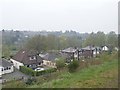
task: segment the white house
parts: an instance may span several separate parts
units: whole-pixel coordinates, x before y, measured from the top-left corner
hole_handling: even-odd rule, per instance
[[[7,60],[3,59],[1,59],[0,62],[0,76],[1,78],[3,74],[12,73],[14,70],[13,64]]]
[[[102,49],[102,51],[108,51],[110,49],[106,46],[103,46]]]
[[[15,68],[20,69],[20,66],[24,66],[24,64],[20,62],[13,59],[9,59],[13,62],[14,67],[17,67]]]
[[[94,51],[93,52],[93,57],[95,57],[101,53],[101,48],[99,47],[95,47]]]

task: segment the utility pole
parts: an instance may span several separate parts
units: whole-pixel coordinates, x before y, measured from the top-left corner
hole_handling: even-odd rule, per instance
[[[79,60],[79,49],[77,49],[78,57],[77,55],[78,58],[78,62]]]

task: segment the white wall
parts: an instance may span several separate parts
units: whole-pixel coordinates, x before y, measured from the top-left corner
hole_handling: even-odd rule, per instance
[[[4,70],[4,73],[10,73],[14,71],[14,67],[13,66],[9,67],[12,68],[8,70]]]
[[[93,53],[94,55],[99,54],[101,53],[99,51],[95,52],[97,51],[93,51]]]
[[[0,77],[2,77],[2,70],[1,72],[2,67],[0,65]]]
[[[74,54],[74,58],[77,58],[78,56],[78,54]]]
[[[17,67],[15,68],[20,69],[20,66],[24,66],[24,64],[13,59],[9,59],[13,62],[14,67]]]
[[[95,57],[101,53],[98,51],[97,50],[97,53],[95,49],[93,52],[93,57]]]
[[[104,51],[108,51],[109,50],[107,46],[105,46],[101,49]]]
[[[11,69],[4,70],[5,67],[0,67],[0,76],[4,74],[13,72],[14,71],[14,67],[13,66],[9,66],[10,68]],[[2,70],[3,68],[3,72]]]

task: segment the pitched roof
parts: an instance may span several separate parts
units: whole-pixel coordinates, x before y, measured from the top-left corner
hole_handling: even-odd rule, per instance
[[[2,58],[1,60],[0,58],[0,66],[5,67],[12,66],[13,64],[7,60]]]
[[[38,52],[34,50],[23,49],[21,50],[17,53],[15,54],[17,55],[13,56],[13,59],[20,62],[24,64],[32,64],[41,63],[42,62],[42,58],[38,55]],[[30,60],[31,55],[32,56],[35,56],[36,58],[36,60]]]
[[[71,53],[77,52],[76,51],[76,49],[72,47],[69,47],[69,48],[62,50],[62,52]]]
[[[44,55],[43,59],[51,61],[55,61],[55,59],[60,57],[61,55],[59,53],[55,53],[51,52],[52,53],[48,53]]]
[[[61,57],[66,59],[70,59],[71,57],[71,55],[66,53],[61,53]]]

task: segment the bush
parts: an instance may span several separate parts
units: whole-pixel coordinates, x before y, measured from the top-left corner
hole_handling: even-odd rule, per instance
[[[65,67],[65,60],[61,59],[57,60],[56,59],[56,63],[57,69],[61,69],[61,68]]]
[[[30,85],[34,83],[35,82],[36,82],[38,81],[34,78],[28,78],[26,82],[26,84]]]
[[[28,75],[32,76],[36,76],[36,72],[30,68],[29,68],[25,66],[20,66],[20,71]]]
[[[76,70],[79,66],[79,62],[76,60],[72,61],[68,66],[69,72],[75,72]]]

